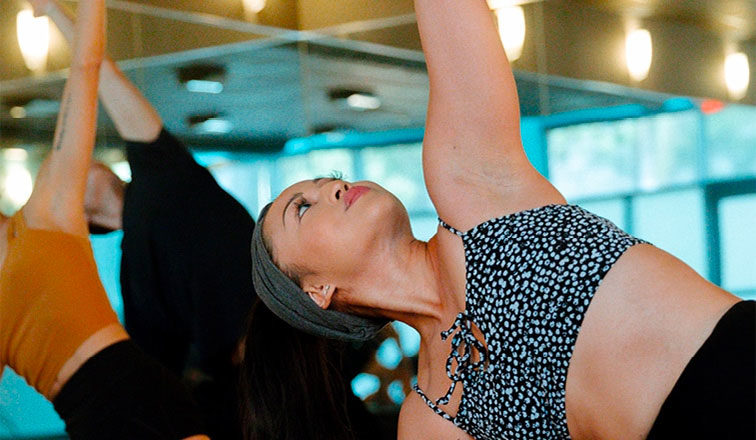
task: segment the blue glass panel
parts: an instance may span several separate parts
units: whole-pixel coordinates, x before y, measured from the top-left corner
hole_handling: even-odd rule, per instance
[[[705,226],[703,193],[699,188],[690,190],[670,192],[639,196],[634,199],[634,231],[635,235],[674,255],[682,260],[703,276],[708,276],[704,234]]]
[[[397,196],[404,205],[408,211],[433,211],[433,207],[426,190],[422,172],[422,147],[421,143],[384,147],[365,148],[360,152],[364,171],[364,179],[376,182]]]
[[[611,200],[590,201],[580,202],[579,205],[585,209],[595,214],[610,220],[623,230],[627,230],[628,227],[625,216],[625,199],[609,199]]]
[[[756,149],[753,142],[756,138],[756,108],[752,106],[736,105],[728,105],[722,111],[706,116],[707,154],[709,177],[717,179],[730,178],[737,176],[756,175]]]
[[[275,170],[272,174],[276,179],[273,194],[275,196],[287,187],[302,180],[306,180],[330,175],[335,172],[340,172],[346,180],[360,179],[355,174],[352,151],[344,149],[333,149],[331,150],[318,150],[302,155],[280,157],[276,162]]]
[[[551,129],[547,134],[550,180],[562,193],[567,199],[572,199],[630,191],[634,189],[636,184],[636,146],[638,142],[638,131],[634,120],[585,124]]]
[[[698,160],[699,123],[700,119],[698,111],[690,111],[656,115],[652,117],[642,118],[635,121],[640,138],[638,144],[638,189],[649,190],[677,184],[692,183],[699,179]]]
[[[756,232],[754,228],[756,220],[756,193],[731,197],[720,200],[719,209],[722,255],[722,287],[744,297],[756,299]]]

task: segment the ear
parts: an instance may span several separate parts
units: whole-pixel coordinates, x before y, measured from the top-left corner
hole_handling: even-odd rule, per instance
[[[322,309],[326,309],[330,306],[333,295],[336,289],[335,286],[321,283],[308,283],[304,289],[311,299]]]

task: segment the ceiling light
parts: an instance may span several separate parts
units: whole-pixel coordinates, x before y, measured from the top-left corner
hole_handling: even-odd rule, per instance
[[[647,78],[651,65],[653,54],[652,40],[650,32],[645,29],[634,29],[629,32],[626,37],[626,61],[629,74],[633,81],[639,82]]]
[[[26,109],[24,107],[20,106],[13,106],[9,111],[10,114],[12,118],[17,119],[25,118],[27,115]]]
[[[364,111],[375,110],[381,107],[382,103],[379,97],[370,91],[353,88],[333,88],[328,91],[328,97],[331,101],[351,110],[358,111]]]
[[[28,159],[28,154],[26,150],[21,148],[8,148],[2,150],[3,154],[3,159],[9,161],[22,162]]]
[[[500,37],[509,61],[514,61],[520,58],[523,49],[526,31],[526,26],[524,12],[522,6],[506,6],[494,4],[493,10],[496,16]]]
[[[49,47],[49,22],[47,17],[34,17],[31,10],[26,9],[19,12],[17,16],[17,36],[21,52],[26,66],[31,70],[37,72],[45,69]]]
[[[196,93],[201,93],[218,94],[222,92],[224,87],[222,83],[217,81],[199,80],[190,80],[186,83],[186,87],[188,91]]]
[[[13,204],[18,207],[23,206],[27,201],[32,193],[33,185],[32,176],[26,167],[20,164],[10,164],[6,169],[4,184],[4,193]]]
[[[266,0],[243,0],[243,4],[245,11],[250,14],[257,14],[265,8],[266,4]]]
[[[196,93],[204,93],[217,94],[223,92],[226,74],[226,70],[223,65],[211,63],[196,63],[176,68],[177,80],[186,87],[188,91]]]
[[[731,99],[736,100],[742,99],[746,94],[748,90],[750,77],[749,61],[747,55],[741,52],[731,53],[726,57],[725,64],[725,75],[726,85]]]
[[[202,133],[213,134],[226,134],[231,132],[233,127],[230,121],[224,119],[218,118],[211,118],[206,121],[195,126],[196,130]]]
[[[366,94],[359,93],[355,93],[346,98],[347,105],[351,108],[358,111],[376,110],[381,107],[381,103],[380,99],[375,96]]]
[[[231,132],[233,128],[233,124],[222,116],[224,115],[216,113],[190,116],[187,121],[191,129],[197,133],[202,134],[227,134]]]

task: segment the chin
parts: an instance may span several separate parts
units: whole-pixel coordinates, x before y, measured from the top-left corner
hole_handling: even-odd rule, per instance
[[[364,227],[366,231],[373,231],[376,240],[380,240],[383,237],[388,237],[401,236],[411,232],[408,213],[406,209],[399,199],[393,194],[380,187],[370,199],[365,201],[365,214],[364,218],[365,222]]]

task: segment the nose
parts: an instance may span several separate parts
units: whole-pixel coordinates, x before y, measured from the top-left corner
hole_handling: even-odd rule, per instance
[[[340,181],[335,181],[329,185],[324,185],[324,190],[327,191],[327,195],[330,200],[335,203],[342,202],[345,194],[350,188],[349,182]]]

